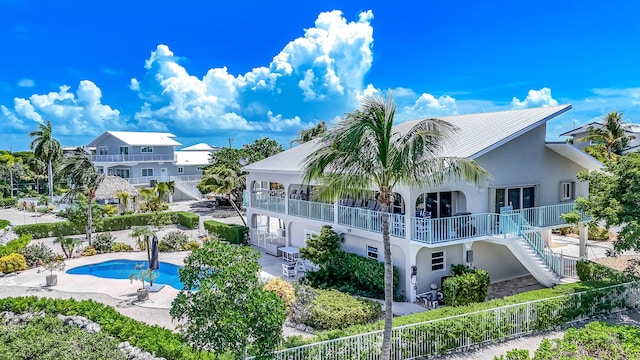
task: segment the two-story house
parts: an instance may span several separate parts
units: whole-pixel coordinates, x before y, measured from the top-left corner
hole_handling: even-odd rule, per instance
[[[558,136],[569,137],[571,143],[577,148],[584,151],[585,147],[598,145],[596,141],[592,140],[581,140],[590,134],[590,129],[594,128],[598,129],[603,127],[602,122],[591,122],[561,134]],[[624,149],[623,153],[638,151],[640,147],[640,125],[631,123],[622,123],[625,132],[631,139],[626,149]]]
[[[588,195],[588,185],[577,180],[578,171],[598,169],[602,164],[568,143],[550,143],[545,141],[547,121],[571,109],[571,104],[552,107],[441,117],[460,128],[442,155],[473,159],[490,172],[492,179],[488,185],[479,187],[460,181],[450,181],[436,188],[395,187],[395,203],[391,209],[390,224],[393,261],[399,272],[400,283],[397,292],[413,302],[418,294],[427,291],[432,281],[440,285],[442,277],[451,274],[451,265],[464,264],[486,269],[493,283],[530,274],[546,287],[557,283],[572,265],[566,258],[554,253],[548,244],[553,228],[566,226],[560,214],[572,211],[575,197]],[[285,245],[294,248],[304,247],[307,236],[318,233],[322,225],[329,224],[341,235],[343,250],[383,261],[380,213],[375,200],[375,192],[357,199],[342,199],[334,203],[321,203],[313,198],[314,185],[303,183],[301,160],[317,149],[318,141],[311,141],[247,166],[247,214],[252,244],[266,248]],[[400,133],[408,131],[419,119],[395,125],[394,130]]]
[[[183,145],[175,140],[175,135],[170,133],[152,132],[140,132],[106,131],[86,146],[95,149],[95,154],[89,157],[101,173],[119,176],[127,180],[136,187],[151,187],[157,182],[174,181],[176,191],[172,197],[175,201],[201,198],[202,196],[195,186],[200,179],[203,167],[209,164],[210,155],[219,149],[206,144],[198,144],[176,151],[176,147]]]

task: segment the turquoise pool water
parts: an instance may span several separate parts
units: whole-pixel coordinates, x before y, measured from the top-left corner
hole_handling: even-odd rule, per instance
[[[104,262],[80,266],[65,271],[69,274],[90,275],[103,278],[120,279],[130,279],[130,275],[134,270],[135,266],[139,264],[144,264],[145,269],[149,266],[147,261],[133,260],[112,260]],[[158,276],[154,280],[154,284],[162,284],[170,286],[178,290],[183,290],[183,284],[179,281],[178,271],[181,267],[170,263],[160,262],[159,270],[154,271]]]

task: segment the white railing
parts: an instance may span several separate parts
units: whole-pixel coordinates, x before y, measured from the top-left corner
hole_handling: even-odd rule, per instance
[[[467,239],[480,236],[499,236],[504,238],[518,236],[519,232],[518,225],[510,218],[520,216],[516,214],[503,215],[491,213],[482,213],[478,214],[463,215],[436,219],[417,217],[412,217],[412,240],[422,242],[429,244],[435,244]]]
[[[245,190],[243,192],[243,199],[242,203],[243,207],[247,208],[250,207],[250,195],[249,191]]]
[[[282,196],[274,196],[265,194],[255,193],[251,193],[251,206],[255,208],[276,212],[281,213],[285,213],[285,198]]]
[[[436,357],[446,352],[466,350],[479,345],[483,345],[518,337],[527,334],[551,329],[557,326],[587,319],[595,316],[624,310],[637,307],[640,303],[639,283],[627,283],[577,293],[496,308],[398,327],[392,329],[392,359],[397,360]],[[278,351],[273,354],[275,360],[344,360],[350,359],[373,360],[378,359],[382,338],[382,330],[310,344]]]
[[[578,278],[577,267],[577,262],[581,259],[576,257],[564,255],[560,254],[562,264],[561,269],[562,273],[560,275],[563,277]]]
[[[171,181],[191,182],[198,182],[202,179],[202,175],[175,175],[169,177]]]
[[[118,163],[127,162],[144,162],[167,161],[176,161],[176,154],[138,154],[136,155],[89,155],[89,159],[93,162],[120,162]]]
[[[560,215],[568,213],[574,210],[575,205],[573,202],[564,204],[545,206],[514,210],[514,212],[521,213],[525,220],[532,226],[540,227],[557,226],[557,225],[566,224],[566,222]]]
[[[294,199],[288,199],[288,213],[290,215],[333,223],[335,216],[334,204],[316,202]]]
[[[378,233],[382,233],[382,212],[367,209],[344,206],[338,206],[338,224],[360,229],[366,230]],[[389,213],[389,219],[390,235],[396,237],[405,238],[405,216],[401,214],[395,214]]]

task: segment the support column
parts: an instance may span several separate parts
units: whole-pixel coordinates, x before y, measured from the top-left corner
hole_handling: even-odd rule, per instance
[[[552,231],[553,230],[549,229],[547,230],[540,230],[540,234],[543,240],[547,245],[551,247],[553,242]]]
[[[588,227],[585,225],[580,225],[579,230],[579,257],[582,258],[587,258],[587,249],[588,231]]]
[[[413,247],[409,245],[407,248],[405,261],[407,265],[405,272],[405,289],[406,287],[405,295],[406,299],[411,302],[416,302],[417,286],[417,266],[416,262],[417,254],[413,254]]]

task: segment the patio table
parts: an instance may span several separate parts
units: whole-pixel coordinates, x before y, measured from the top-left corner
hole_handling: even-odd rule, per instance
[[[283,260],[289,263],[294,263],[298,260],[299,256],[299,248],[294,247],[290,247],[286,246],[288,247],[282,247],[278,249],[282,252],[282,254]]]

